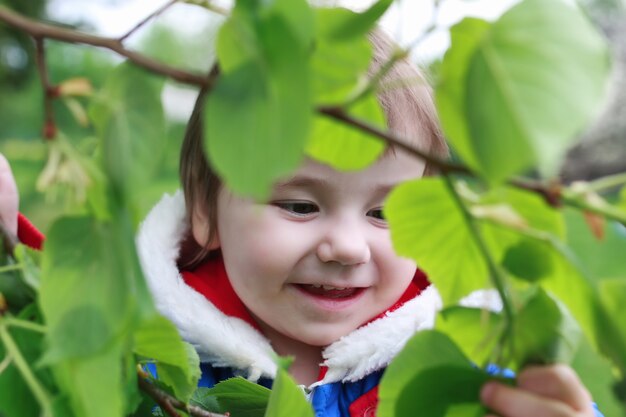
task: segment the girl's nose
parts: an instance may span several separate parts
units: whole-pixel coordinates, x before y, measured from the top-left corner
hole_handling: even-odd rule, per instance
[[[360,225],[351,223],[348,221],[342,221],[329,226],[324,238],[319,245],[317,251],[318,258],[323,262],[336,262],[344,266],[357,265],[369,262],[371,254],[369,245],[363,231]]]

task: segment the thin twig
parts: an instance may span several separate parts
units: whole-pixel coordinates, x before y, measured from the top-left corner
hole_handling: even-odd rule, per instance
[[[499,295],[502,303],[504,316],[504,330],[500,338],[498,357],[495,361],[503,370],[506,364],[501,356],[504,346],[507,340],[511,347],[513,346],[512,332],[513,332],[514,313],[506,286],[506,280],[496,261],[493,258],[482,236],[481,232],[477,226],[474,218],[467,208],[463,200],[454,186],[452,179],[448,174],[443,176],[447,187],[462,215],[473,239],[488,267],[491,280]]]
[[[21,375],[24,381],[41,407],[44,416],[48,417],[52,417],[52,398],[50,394],[34,374],[30,366],[19,350],[19,348],[5,326],[0,325],[0,339],[4,345],[6,354],[10,356],[15,366]]]
[[[44,123],[43,135],[44,139],[49,140],[53,139],[56,135],[56,124],[54,118],[53,106],[52,102],[55,95],[53,86],[50,83],[45,54],[45,49],[44,38],[39,36],[35,36],[36,54],[36,63],[38,70],[44,93]]]
[[[223,16],[228,16],[230,13],[228,9],[221,7],[216,5],[212,2],[208,0],[183,0],[184,3],[194,5],[200,6],[208,10]]]
[[[596,192],[603,192],[613,190],[619,187],[626,186],[626,173],[620,173],[600,178],[596,180],[589,183],[589,189]]]
[[[23,269],[23,265],[21,264],[14,264],[10,265],[7,265],[0,267],[0,274],[3,273],[9,272],[16,271]]]
[[[119,38],[119,42],[122,43],[129,37],[146,24],[151,20],[157,17],[168,9],[179,1],[177,0],[171,0],[159,8],[137,24],[128,32],[126,34]]]
[[[25,320],[18,319],[11,317],[1,318],[0,323],[4,324],[9,327],[16,327],[32,331],[38,333],[46,333],[46,327],[40,324]]]
[[[150,382],[146,378],[146,373],[142,370],[138,369],[138,384],[141,390],[154,399],[159,406],[172,417],[180,417],[176,409],[183,411],[194,417],[228,417],[228,415],[212,413],[196,406],[189,405],[173,397]]]
[[[517,188],[529,191],[539,195],[544,199],[547,204],[554,208],[559,208],[563,206],[562,195],[563,186],[560,183],[553,181],[547,184],[535,180],[524,178],[518,178],[520,177],[509,180],[509,184]]]
[[[134,51],[125,48],[118,39],[96,36],[77,31],[39,22],[25,17],[11,10],[4,6],[0,6],[0,20],[11,26],[21,30],[35,38],[46,38],[71,43],[84,44],[108,49],[126,58],[137,65],[154,73],[163,75],[172,79],[183,83],[202,87],[212,84],[215,80],[202,75],[185,71],[160,62]]]
[[[7,369],[10,364],[11,364],[12,360],[10,355],[6,354],[5,358],[3,360],[1,364],[0,362],[0,375]]]
[[[407,141],[400,138],[391,133],[378,128],[351,116],[344,111],[342,107],[334,107],[322,106],[317,109],[319,113],[341,121],[347,124],[386,141],[388,144],[403,150],[414,156],[419,158],[427,163],[437,167],[443,173],[455,173],[471,175],[471,171],[465,166],[444,161],[418,149],[406,143]]]

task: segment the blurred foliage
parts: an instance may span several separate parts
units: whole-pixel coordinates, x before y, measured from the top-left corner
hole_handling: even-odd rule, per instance
[[[6,25],[0,25],[0,82],[2,94],[0,97],[0,104],[5,98],[5,93],[11,90],[17,90],[22,88],[32,74],[37,70],[33,64],[34,60],[33,51],[33,43],[29,36],[17,30]],[[46,0],[1,0],[0,4],[5,5],[18,12],[26,16],[37,18],[42,17],[46,4]]]

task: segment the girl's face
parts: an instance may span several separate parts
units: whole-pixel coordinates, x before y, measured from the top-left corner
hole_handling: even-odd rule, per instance
[[[425,164],[399,152],[385,156],[369,168],[356,172],[340,172],[320,163],[307,161],[288,179],[275,185],[268,203],[261,204],[234,195],[224,187],[218,198],[218,233],[216,245],[221,247],[226,269],[234,290],[271,340],[274,333],[283,339],[314,346],[325,346],[345,335],[387,309],[404,293],[415,272],[415,262],[395,255],[387,225],[381,213],[387,193],[399,182],[422,176]],[[207,226],[194,224],[194,228]]]

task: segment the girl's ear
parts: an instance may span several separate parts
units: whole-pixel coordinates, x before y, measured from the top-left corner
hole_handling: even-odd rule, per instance
[[[213,231],[210,241],[209,238],[211,235],[211,226],[208,218],[202,210],[194,209],[192,214],[191,225],[191,231],[194,239],[198,245],[209,250],[214,250],[220,247],[219,235],[217,230]]]

